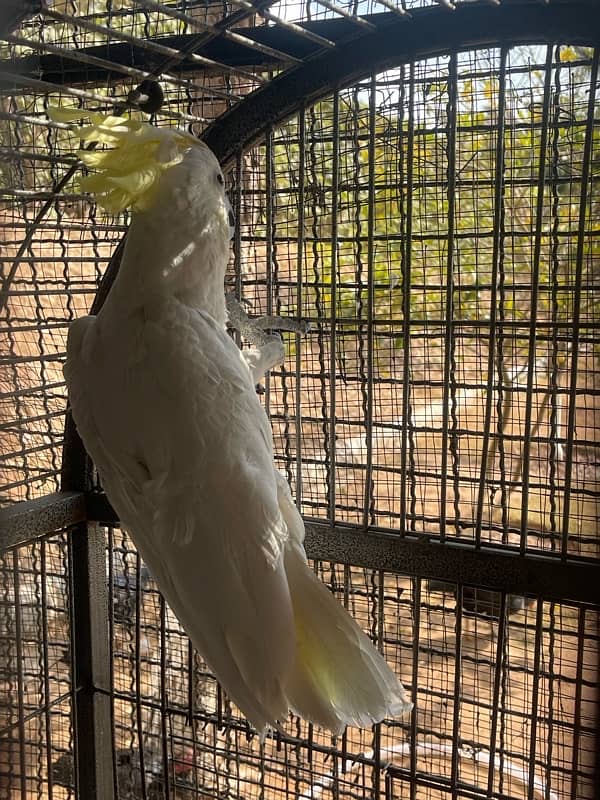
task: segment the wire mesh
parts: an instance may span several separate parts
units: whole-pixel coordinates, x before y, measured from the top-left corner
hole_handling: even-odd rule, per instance
[[[389,533],[577,560],[599,558],[598,357],[598,188],[597,51],[567,42],[560,45],[480,49],[423,59],[369,77],[308,106],[239,158],[229,187],[239,224],[229,278],[254,314],[277,313],[311,321],[307,335],[286,335],[288,359],[266,382],[264,400],[273,425],[277,466],[285,473],[307,518]],[[126,534],[117,527],[105,529],[113,764],[117,797],[358,798],[592,798],[597,757],[599,608],[491,591],[485,587],[317,562],[319,575],[366,629],[410,690],[416,707],[411,718],[332,738],[293,717],[262,746],[184,635]],[[298,22],[306,58],[336,44],[317,23],[352,19],[344,36],[360,35],[373,12],[411,12],[446,2],[284,3],[258,8],[242,1],[217,7],[203,3],[58,3],[6,38],[2,53],[0,132],[2,276],[8,287],[2,325],[2,502],[36,498],[59,489],[66,396],[61,372],[68,323],[88,310],[106,265],[129,220],[103,216],[65,175],[73,165],[73,139],[45,115],[50,103],[119,110],[142,79],[160,73],[165,102],[152,118],[157,125],[184,125],[196,133],[271,77],[298,64],[298,51],[284,38]],[[3,706],[0,710],[0,788],[22,797],[74,797],[76,780],[71,712],[68,531],[3,553],[0,563],[0,635]],[[274,30],[235,64],[218,36],[256,35],[259,26]]]
[[[70,602],[67,531],[62,531],[0,554],[0,796],[10,798],[18,791],[21,797],[50,797],[52,784],[51,763],[72,746],[73,737],[71,713],[72,688],[70,664]]]
[[[387,722],[370,730],[348,729],[342,737],[333,738],[292,716],[263,746],[215,681],[205,663],[189,648],[189,643],[138,560],[133,545],[120,529],[107,529],[113,678],[115,759],[125,767],[116,771],[122,797],[128,797],[125,780],[168,784],[177,796],[296,798],[379,797],[473,797],[540,798],[593,797],[597,715],[598,611],[587,606],[511,596],[466,585],[459,586],[327,563],[315,563],[316,571],[380,646],[390,663],[410,687],[417,707],[411,720]]]
[[[462,541],[598,557],[597,334],[598,316],[596,232],[598,130],[592,113],[598,64],[593,53],[558,47],[482,50],[421,62],[376,76],[311,107],[279,129],[245,161],[244,179],[238,186],[243,224],[239,283],[259,314],[271,308],[310,320],[312,329],[306,338],[291,342],[285,369],[271,377],[267,399],[275,433],[278,462],[293,482],[307,514],[320,518]]]

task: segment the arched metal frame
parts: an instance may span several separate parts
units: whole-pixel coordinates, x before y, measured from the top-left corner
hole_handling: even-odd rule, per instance
[[[516,0],[500,5],[479,2],[457,6],[450,15],[444,8],[427,8],[414,11],[410,19],[399,18],[392,13],[379,15],[373,31],[316,57],[298,68],[287,71],[215,121],[201,136],[226,168],[231,168],[236,155],[259,141],[270,128],[282,122],[297,110],[300,104],[307,106],[315,102],[334,89],[342,89],[370,74],[383,71],[417,59],[423,59],[468,49],[507,45],[549,44],[567,41],[582,45],[592,46],[600,41],[600,8],[594,2],[561,0],[548,6],[529,0]]]

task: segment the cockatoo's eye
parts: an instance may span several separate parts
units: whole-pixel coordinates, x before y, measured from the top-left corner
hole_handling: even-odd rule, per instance
[[[219,184],[223,186],[224,184],[224,178],[222,174],[221,173],[217,173],[216,178]]]

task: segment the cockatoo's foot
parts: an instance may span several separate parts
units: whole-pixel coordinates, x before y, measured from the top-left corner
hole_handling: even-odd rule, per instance
[[[253,345],[261,347],[269,343],[273,336],[267,333],[267,330],[295,332],[303,334],[309,330],[309,323],[305,320],[298,320],[287,317],[268,315],[256,318],[250,318],[243,307],[242,303],[235,298],[230,292],[226,297],[226,304],[228,315],[228,322],[231,327],[236,330]],[[273,363],[281,363],[276,361]]]
[[[253,346],[249,349],[243,350],[242,354],[252,373],[255,384],[259,385],[259,380],[265,373],[285,360],[285,349],[281,336],[277,333],[267,334],[267,330],[306,333],[310,327],[307,321],[270,315],[252,319],[248,315],[240,302],[231,294],[227,294],[226,299],[229,325],[240,333]]]

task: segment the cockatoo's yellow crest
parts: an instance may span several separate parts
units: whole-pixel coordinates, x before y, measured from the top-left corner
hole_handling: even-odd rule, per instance
[[[81,189],[94,195],[99,205],[109,213],[116,214],[127,208],[143,211],[151,202],[158,179],[162,173],[180,162],[192,147],[206,147],[203,143],[187,132],[177,129],[158,128],[145,122],[78,109],[67,109],[51,107],[47,113],[54,122],[73,123],[82,119],[89,119],[90,125],[74,125],[73,129],[82,140],[108,146],[107,149],[81,149],[78,154],[84,164],[95,172],[81,179]]]

